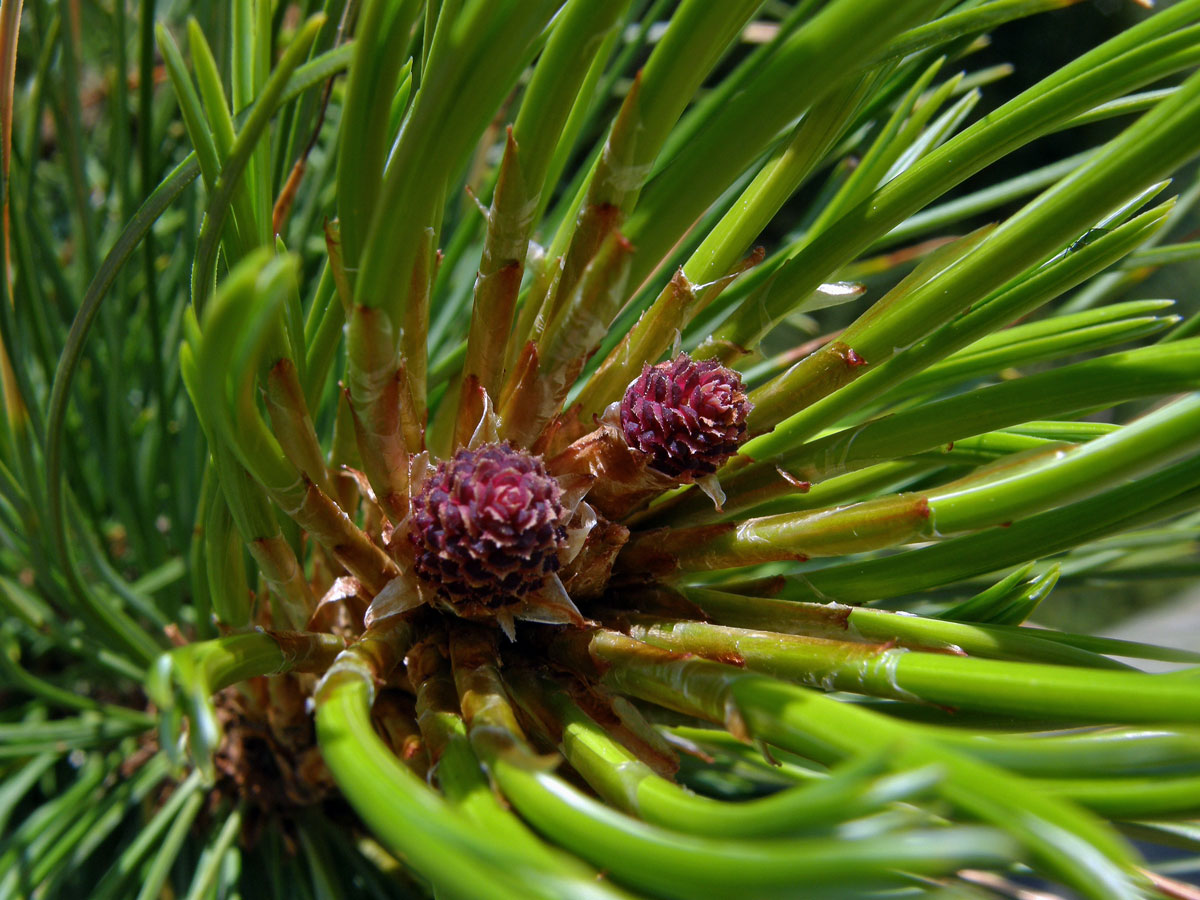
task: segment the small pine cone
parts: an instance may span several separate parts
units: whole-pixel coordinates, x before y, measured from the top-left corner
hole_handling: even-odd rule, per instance
[[[436,587],[440,595],[465,616],[502,608],[520,602],[560,566],[558,554],[566,542],[566,514],[561,501],[562,489],[547,472],[540,459],[504,443],[459,450],[451,460],[440,462],[414,499],[411,539],[416,548],[415,573]]]
[[[738,373],[711,359],[697,361],[682,352],[675,360],[654,366],[645,365],[641,375],[628,387],[620,406],[620,418],[623,434],[629,445],[649,455],[651,467],[667,475],[682,480],[699,478],[713,473],[736,452],[746,436],[746,418],[752,407]]]

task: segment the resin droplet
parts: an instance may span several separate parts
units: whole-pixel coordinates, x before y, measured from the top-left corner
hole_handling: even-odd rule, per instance
[[[559,568],[559,553],[567,543],[566,519],[570,518],[562,503],[562,488],[546,471],[541,459],[502,443],[459,450],[451,460],[441,462],[414,499],[411,538],[416,550],[415,571],[461,614],[475,616],[519,603]]]
[[[652,467],[672,477],[693,480],[714,472],[735,453],[746,436],[746,418],[752,407],[738,373],[711,359],[697,361],[682,352],[672,361],[653,366],[645,365],[641,374],[628,388],[620,405],[620,420],[622,431],[629,445],[649,455]]]

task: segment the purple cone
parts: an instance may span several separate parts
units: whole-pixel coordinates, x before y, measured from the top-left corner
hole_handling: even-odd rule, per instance
[[[654,366],[645,365],[641,374],[627,389],[620,407],[621,427],[629,445],[649,455],[652,467],[672,477],[695,478],[713,473],[736,452],[746,436],[746,417],[752,408],[738,373],[711,359],[697,361],[682,352],[675,360]]]
[[[435,587],[453,605],[497,609],[520,601],[559,567],[558,553],[566,541],[566,514],[561,502],[562,488],[547,472],[540,459],[504,443],[459,450],[451,460],[441,462],[414,499],[411,538],[416,548],[415,567],[417,574]]]

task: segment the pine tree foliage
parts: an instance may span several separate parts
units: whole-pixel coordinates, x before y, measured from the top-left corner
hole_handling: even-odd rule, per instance
[[[1045,627],[1063,590],[1094,602],[1196,574],[1200,492],[1200,319],[1193,296],[1155,299],[1145,279],[1199,258],[1200,0],[1129,14],[1128,27],[1022,90],[1007,86],[1012,66],[982,63],[1020,20],[1072,23],[1072,0],[207,0],[203,2],[5,0],[0,6],[0,161],[4,271],[0,283],[0,896],[43,898],[459,898],[1006,898],[1037,890],[1093,900],[1187,897],[1200,853],[1200,652]],[[1031,145],[1084,149],[1023,171]]]

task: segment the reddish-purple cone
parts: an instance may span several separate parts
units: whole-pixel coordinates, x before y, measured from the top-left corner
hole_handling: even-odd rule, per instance
[[[415,568],[418,575],[435,586],[444,598],[467,614],[475,607],[498,609],[521,601],[559,567],[558,554],[566,542],[566,518],[558,482],[548,474],[540,459],[504,443],[459,450],[451,460],[441,462],[414,499],[411,538],[416,548]]]
[[[711,359],[697,361],[682,352],[675,360],[654,366],[645,365],[641,375],[628,387],[620,406],[620,417],[623,434],[629,445],[649,455],[652,467],[674,478],[696,478],[713,473],[736,452],[746,436],[746,418],[752,407],[738,373]]]

